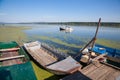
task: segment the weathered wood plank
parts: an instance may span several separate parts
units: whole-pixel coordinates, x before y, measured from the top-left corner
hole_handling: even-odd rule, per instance
[[[32,57],[36,59],[40,64],[44,66],[52,63],[57,61],[57,59],[50,55],[48,55],[48,53],[42,49],[38,48],[40,49],[31,49],[29,53],[33,56]]]
[[[82,68],[81,72],[86,75],[90,73],[94,70],[100,67],[101,66],[103,65],[99,64],[99,65],[95,63],[91,63],[91,64],[87,66],[83,69]]]
[[[91,64],[86,67],[82,70],[81,71],[83,74],[89,77],[94,80],[115,80],[116,78],[116,77],[120,76],[120,70],[118,69],[113,68],[104,64],[102,64],[98,62],[99,63],[96,63],[100,65],[96,66],[93,64]]]
[[[15,56],[3,58],[0,58],[0,61],[3,61],[13,59],[25,57],[25,55],[18,55],[20,56]]]
[[[0,52],[9,51],[19,50],[21,48],[11,48],[7,49],[0,49]]]
[[[21,59],[19,58],[15,59],[14,59],[2,61],[2,66],[6,66],[15,64],[19,64],[22,63]],[[18,56],[20,54],[16,51],[11,51],[13,52],[2,52],[2,56],[1,54],[0,58],[12,57],[13,56]]]

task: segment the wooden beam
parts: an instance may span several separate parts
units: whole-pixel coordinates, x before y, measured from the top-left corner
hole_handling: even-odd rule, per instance
[[[99,18],[99,21],[97,27],[94,38],[93,42],[92,47],[93,48],[96,40],[97,38],[96,39],[98,31],[98,30],[100,26],[101,18]]]
[[[91,48],[91,52],[89,53],[89,57],[87,65],[88,64],[89,64],[91,56],[91,53],[93,48],[95,44],[95,42],[97,38],[96,39],[98,31],[98,30],[100,26],[101,18],[99,18],[98,26],[97,27],[95,35],[93,39],[92,45]]]
[[[91,44],[93,42],[94,38],[92,38],[91,42],[90,40],[88,44],[86,44],[84,48],[82,48],[78,54],[73,58],[75,58],[80,55],[85,48],[89,46],[89,44]]]
[[[19,48],[9,48],[7,49],[0,49],[1,52],[8,51],[15,51],[21,49]]]
[[[92,49],[95,43],[95,42],[97,35],[100,24],[101,20],[101,18],[99,18],[98,26],[97,27],[95,35],[92,39],[93,40],[89,41],[89,43],[85,45],[86,46],[82,49],[81,50],[74,58],[75,58],[81,54],[83,50],[87,47],[92,43],[92,48],[90,49]],[[88,62],[88,64],[91,56],[91,52],[90,51]]]
[[[4,58],[0,58],[0,61],[3,61],[13,59],[25,57],[25,55],[20,55],[18,56],[8,57]]]

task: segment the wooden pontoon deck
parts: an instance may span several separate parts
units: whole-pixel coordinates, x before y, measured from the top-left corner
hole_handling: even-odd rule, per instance
[[[94,80],[116,80],[119,76],[120,78],[120,70],[118,69],[113,68],[104,64],[98,63],[96,64],[91,64],[82,70],[81,72],[88,77]]]
[[[96,63],[92,63],[78,72],[74,74],[67,76],[62,79],[59,80],[85,80],[83,79],[88,80],[120,80],[120,69],[118,69],[108,66],[108,65],[97,62]]]

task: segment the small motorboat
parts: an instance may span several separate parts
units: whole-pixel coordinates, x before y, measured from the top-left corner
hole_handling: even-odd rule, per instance
[[[71,27],[64,27],[66,28],[60,27],[60,31],[71,32],[73,31],[73,28]]]

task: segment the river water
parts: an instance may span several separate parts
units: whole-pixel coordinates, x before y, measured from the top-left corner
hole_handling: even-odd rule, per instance
[[[72,32],[60,31],[60,29],[61,25],[50,25],[34,24],[28,24],[23,26],[30,26],[31,28],[27,30],[24,30],[25,34],[26,33],[29,40],[30,41],[36,41],[36,40],[46,43],[52,47],[57,48],[57,49],[66,53],[70,53],[72,55],[73,53],[73,55],[79,52],[80,48],[84,47],[90,40],[94,37],[95,33],[97,27],[95,26],[68,26],[73,28],[73,31]],[[101,26],[99,29],[97,37],[97,41],[96,44],[104,45],[104,46],[120,49],[120,27],[114,27],[116,26],[110,27],[109,26],[105,27]],[[64,25],[62,26],[63,28],[64,26]]]

